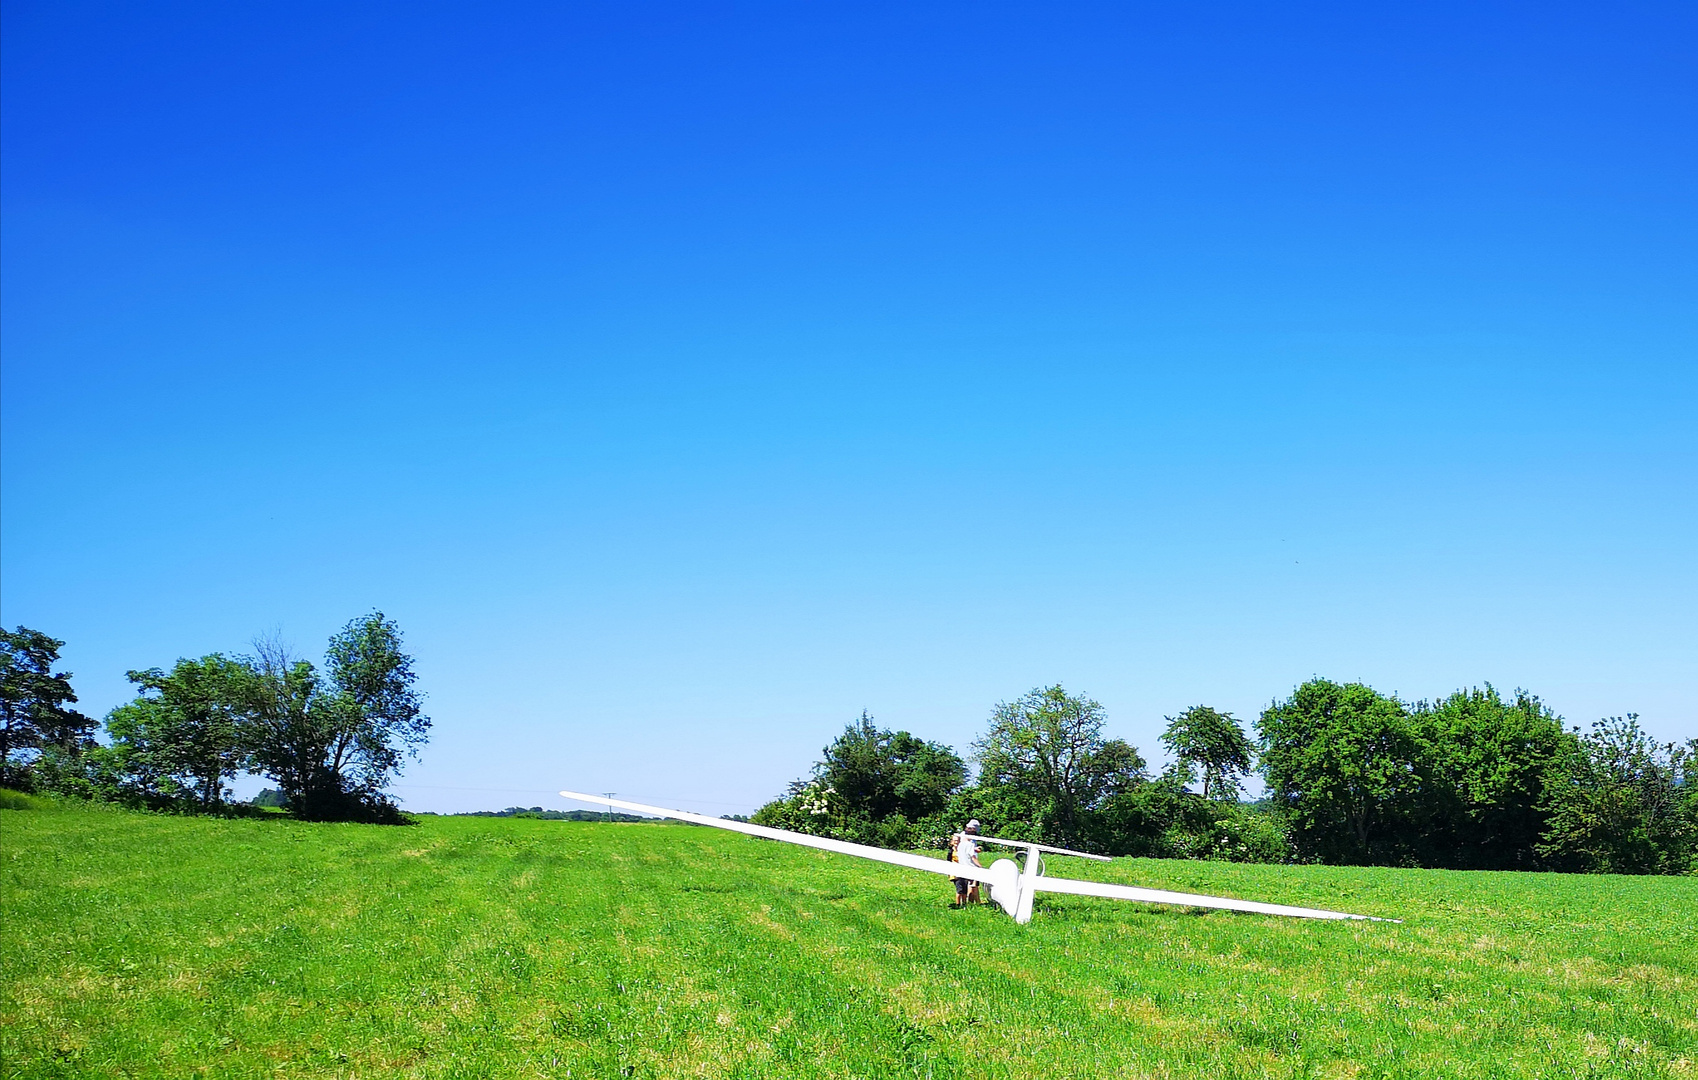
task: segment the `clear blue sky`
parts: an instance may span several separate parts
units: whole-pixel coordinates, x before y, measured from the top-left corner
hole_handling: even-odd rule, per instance
[[[397,791],[418,810],[544,804],[563,785],[727,813],[777,792],[857,712],[966,749],[996,702],[1056,680],[1104,702],[1112,729],[1157,758],[1162,716],[1203,701],[1246,717],[1317,672],[1420,699],[1484,681],[1534,690],[1573,723],[1634,710],[1662,738],[1698,736],[1698,9],[1689,4],[1129,5],[610,5],[88,4],[11,0],[3,11],[2,618],[60,636],[86,710],[99,715],[128,696],[123,671],[247,644],[273,630],[313,656],[344,621],[377,607],[399,620],[418,656],[436,735]]]

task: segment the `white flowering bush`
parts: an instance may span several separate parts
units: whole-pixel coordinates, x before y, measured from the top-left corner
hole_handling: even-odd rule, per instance
[[[823,785],[816,780],[807,784],[797,797],[799,809],[810,816],[817,817],[830,815],[832,811],[832,798],[836,793],[836,789],[828,785]]]
[[[753,823],[815,835],[830,836],[841,836],[843,823],[841,800],[833,787],[818,780],[794,784],[787,795],[764,805],[750,818]]]

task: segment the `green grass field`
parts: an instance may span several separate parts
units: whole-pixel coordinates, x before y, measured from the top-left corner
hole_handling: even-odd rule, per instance
[[[6,1076],[222,1076],[619,1077],[728,1076],[1065,1077],[1698,1076],[1698,880],[1056,859],[1050,872],[1403,917],[1403,925],[1295,921],[1070,898],[1041,898],[1034,923],[1021,928],[993,909],[951,910],[946,879],[690,826],[435,818],[411,828],[183,818],[64,806],[0,811],[4,1000],[0,1056]]]

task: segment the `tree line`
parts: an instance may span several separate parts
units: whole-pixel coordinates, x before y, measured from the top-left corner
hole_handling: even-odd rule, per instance
[[[395,622],[376,612],[349,622],[327,645],[322,667],[295,655],[276,640],[260,640],[249,655],[215,654],[178,660],[173,667],[128,671],[137,697],[111,711],[104,720],[105,742],[95,738],[101,724],[77,711],[69,673],[55,671],[63,642],[26,627],[0,632],[0,786],[25,791],[63,793],[153,808],[212,813],[233,810],[230,782],[241,773],[257,773],[276,783],[280,802],[298,817],[313,820],[399,821],[399,811],[384,789],[410,755],[415,758],[430,732],[411,657],[402,648],[402,634]]]
[[[1314,678],[1262,711],[1249,733],[1233,715],[1199,704],[1171,718],[1160,740],[1173,762],[1154,775],[1135,746],[1106,736],[1104,709],[1093,700],[1050,685],[996,706],[968,761],[945,744],[881,728],[865,711],[829,744],[809,774],[753,815],[758,823],[891,847],[939,846],[969,818],[979,818],[986,834],[1048,842],[1114,855],[1475,869],[1678,874],[1698,871],[1698,740],[1659,744],[1630,715],[1597,721],[1588,731],[1569,726],[1536,697],[1521,690],[1507,698],[1493,688],[1459,690],[1441,700],[1408,703],[1364,685]],[[1266,794],[1254,802],[1243,801],[1243,780],[1259,774]]]

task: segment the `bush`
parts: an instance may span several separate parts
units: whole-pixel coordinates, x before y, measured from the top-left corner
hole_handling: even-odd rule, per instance
[[[1196,857],[1236,862],[1287,863],[1294,860],[1293,845],[1282,817],[1272,808],[1256,804],[1218,803],[1214,804],[1217,814],[1211,824],[1210,841],[1206,852]]]
[[[1293,861],[1294,851],[1286,823],[1275,807],[1206,798],[1186,789],[1182,771],[1171,770],[1156,780],[1141,784],[1109,801],[1093,819],[1092,847],[1107,854],[1145,857],[1281,863]]]
[[[848,823],[846,809],[833,788],[817,780],[806,783],[793,783],[787,795],[763,805],[749,818],[752,823],[806,834],[844,838],[843,833]]]

